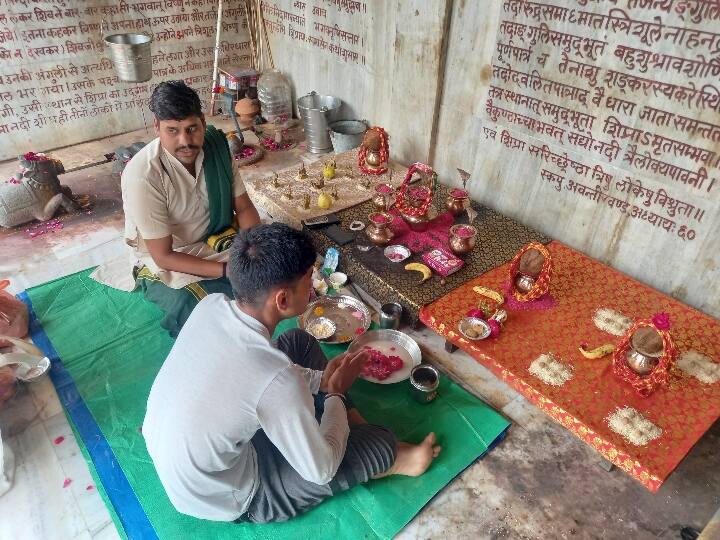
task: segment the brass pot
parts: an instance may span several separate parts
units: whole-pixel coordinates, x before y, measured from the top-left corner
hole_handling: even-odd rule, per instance
[[[385,212],[375,212],[369,215],[369,223],[365,230],[368,238],[374,245],[383,246],[389,244],[395,236],[394,232],[391,226],[393,218],[391,215]]]
[[[524,274],[518,273],[515,280],[515,285],[518,290],[522,293],[526,293],[530,291],[535,283],[535,279],[532,277]]]
[[[366,163],[372,167],[377,168],[382,164],[381,158],[379,150],[368,150],[366,154],[365,159]]]
[[[450,228],[450,238],[449,242],[451,250],[457,255],[465,255],[474,249],[476,243],[477,233],[477,229],[470,225],[458,224]]]
[[[450,190],[449,194],[446,200],[446,208],[452,215],[456,217],[466,211],[470,203],[468,192],[461,189],[456,188]]]
[[[629,347],[626,353],[626,361],[631,370],[641,376],[649,375],[659,363],[659,359],[649,356],[643,354],[631,347]]]
[[[427,212],[419,216],[412,215],[401,212],[401,216],[408,225],[411,230],[418,232],[423,232],[429,228],[429,222],[437,217],[437,210],[432,206],[430,206]]]
[[[388,211],[395,201],[394,188],[389,184],[385,184],[383,183],[376,186],[374,195],[372,201],[376,209],[383,212]]]

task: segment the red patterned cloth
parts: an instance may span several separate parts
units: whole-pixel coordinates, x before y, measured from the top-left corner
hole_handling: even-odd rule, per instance
[[[609,307],[635,319],[646,318],[658,312],[668,312],[672,323],[671,333],[680,354],[692,348],[716,360],[720,360],[720,322],[640,283],[617,271],[558,242],[553,242],[548,246],[554,260],[555,269],[550,291],[557,304],[550,310],[513,311],[506,305],[509,316],[501,334],[496,339],[473,342],[464,339],[457,330],[458,322],[470,308],[477,306],[479,297],[471,288],[480,285],[500,289],[507,278],[509,264],[496,268],[458,288],[420,310],[420,318],[427,325],[490,369],[533,403],[613,463],[644,484],[650,491],[655,492],[693,446],[720,416],[720,383],[706,384],[675,369],[668,387],[659,389],[647,398],[640,397],[630,385],[621,381],[613,374],[611,356],[593,360],[583,358],[577,349],[584,341],[592,348],[605,343],[618,343],[621,339],[596,328],[591,318],[598,307]],[[609,428],[606,418],[619,407],[633,407],[662,430],[662,435],[644,446],[634,446]],[[573,377],[563,385],[556,387],[545,384],[528,372],[529,364],[542,354],[552,352],[564,363],[573,366]]]
[[[436,248],[442,248],[449,252],[449,245],[450,229],[454,224],[454,217],[448,212],[444,212],[440,214],[433,220],[429,222],[427,230],[420,232],[413,231],[399,214],[397,210],[393,209],[390,211],[394,217],[392,227],[395,233],[392,243],[405,245],[414,253],[418,253]]]

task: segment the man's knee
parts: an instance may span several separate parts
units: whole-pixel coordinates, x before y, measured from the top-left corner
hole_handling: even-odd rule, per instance
[[[277,347],[295,360],[294,356],[306,354],[313,346],[317,344],[317,340],[310,334],[304,330],[299,328],[293,328],[285,331],[277,338]]]

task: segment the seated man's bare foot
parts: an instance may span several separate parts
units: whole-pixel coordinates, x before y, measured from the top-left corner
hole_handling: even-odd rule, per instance
[[[420,444],[415,445],[404,442],[397,442],[397,453],[395,462],[391,468],[383,474],[377,477],[393,475],[395,474],[409,476],[420,476],[428,469],[434,458],[438,456],[442,448],[436,444],[436,435],[431,431]]]

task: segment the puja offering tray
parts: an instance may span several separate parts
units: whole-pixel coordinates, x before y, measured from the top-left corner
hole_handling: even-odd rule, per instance
[[[400,382],[408,379],[413,368],[421,363],[422,357],[420,349],[416,342],[408,335],[400,331],[389,329],[380,329],[366,332],[355,340],[348,349],[348,353],[353,353],[365,349],[371,349],[389,357],[396,356],[402,360],[402,367],[392,372],[387,378],[379,379],[369,375],[361,374],[361,378],[374,383],[383,384],[390,384]]]
[[[369,309],[360,301],[352,296],[324,296],[311,303],[303,314],[298,317],[298,326],[307,331],[314,329],[317,319],[322,318],[331,321],[335,326],[335,333],[322,340],[326,343],[331,344],[347,343],[366,332],[371,323],[371,315]]]

